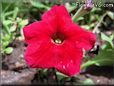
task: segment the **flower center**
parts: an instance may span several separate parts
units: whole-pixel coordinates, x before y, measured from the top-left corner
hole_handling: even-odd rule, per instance
[[[58,38],[59,39],[55,39],[54,42],[57,44],[61,44],[62,42],[62,40]]]
[[[52,36],[52,41],[56,44],[62,44],[65,39],[65,36],[61,33],[58,32]]]

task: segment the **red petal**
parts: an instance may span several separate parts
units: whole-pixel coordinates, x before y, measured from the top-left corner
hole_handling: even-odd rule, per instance
[[[40,40],[49,38],[54,32],[55,34],[55,30],[57,29],[54,29],[46,23],[42,21],[38,22],[35,22],[27,26],[25,26],[23,30],[26,42],[29,43],[34,43]]]
[[[80,72],[80,66],[82,59],[82,54],[83,56],[82,51],[82,50],[77,48],[74,43],[68,42],[70,41],[65,41],[65,43],[60,47],[59,54],[58,52],[56,58],[58,59],[55,61],[58,61],[56,67],[56,69],[65,74],[69,76],[72,76]]]
[[[90,49],[94,46],[96,39],[96,38],[95,34],[94,34],[90,31],[85,30],[79,26],[75,24],[71,23],[70,25],[67,25],[63,31],[64,33],[68,38],[68,40],[70,40],[74,42],[76,46],[80,48],[84,48],[85,50],[89,50]]]
[[[56,26],[60,26],[57,28],[60,28],[64,26],[64,25],[69,23],[72,22],[71,18],[68,12],[64,6],[53,6],[50,10],[43,14],[42,18],[45,22],[46,21],[50,23],[50,21],[52,21],[58,25]]]
[[[53,50],[50,49],[53,47],[52,43],[48,40],[41,40],[40,42],[36,42],[28,45],[25,55],[25,58],[29,66],[33,68],[49,68],[55,66],[50,62],[55,62],[52,60],[55,60],[51,58],[54,57],[52,55],[52,51],[51,53],[49,52]]]
[[[26,60],[30,67],[35,68],[53,68],[53,67],[57,69],[59,71],[69,76],[73,76],[75,74],[79,73],[80,69],[80,66],[82,58],[82,50],[77,48],[76,47],[73,43],[69,42],[66,42],[62,45],[55,45],[48,41],[48,40],[44,40],[40,43],[35,43],[28,46],[25,56]]]

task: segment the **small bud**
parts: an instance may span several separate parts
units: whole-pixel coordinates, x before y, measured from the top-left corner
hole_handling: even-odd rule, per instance
[[[89,12],[94,6],[92,0],[86,0],[85,2],[84,9],[88,10]]]

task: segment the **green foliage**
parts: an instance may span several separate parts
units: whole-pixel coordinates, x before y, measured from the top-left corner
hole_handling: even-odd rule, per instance
[[[31,2],[32,6],[36,7],[36,8],[49,10],[50,8],[48,5],[50,4],[45,5],[37,0],[32,0]]]
[[[7,54],[11,54],[13,52],[13,48],[12,47],[9,47],[5,48],[4,52]]]
[[[18,6],[14,6],[14,8],[12,8],[10,4],[6,3],[3,3],[3,7],[4,7],[2,14],[1,12],[1,17],[3,26],[1,32],[2,32],[1,35],[2,39],[2,43],[1,52],[4,53],[8,54],[12,53],[13,49],[12,47],[9,47],[9,44],[13,42],[17,37],[18,39],[17,33],[20,33],[21,35],[21,30],[28,22],[28,20],[27,19],[23,19],[17,16],[20,16],[18,15],[20,12],[20,10]]]
[[[93,83],[92,79],[87,79],[83,81],[83,85],[94,85],[94,81]]]
[[[107,14],[113,21],[114,19],[114,12],[108,11],[107,10]]]
[[[81,9],[81,10],[79,9],[80,12],[75,13],[76,14],[74,19],[74,15],[73,17],[73,20],[81,25],[81,27],[86,29],[89,30],[96,30],[96,32],[99,32],[100,36],[101,37],[99,37],[102,42],[105,42],[99,46],[101,46],[101,50],[100,50],[98,55],[97,55],[93,58],[91,59],[90,57],[87,62],[83,63],[81,67],[84,68],[88,67],[92,65],[103,66],[107,65],[110,66],[108,65],[112,66],[114,63],[114,45],[113,41],[114,39],[114,35],[113,33],[108,35],[105,34],[99,30],[99,27],[102,27],[104,32],[106,30],[100,25],[105,24],[106,28],[110,28],[108,26],[108,23],[110,23],[110,20],[106,21],[106,22],[104,21],[106,17],[106,16],[110,17],[111,21],[113,20],[113,16],[114,16],[113,12],[104,10],[100,9],[102,8],[97,8],[95,7],[87,14],[88,13],[84,11],[84,9]],[[82,14],[82,12],[83,10],[83,15]],[[82,16],[81,17],[80,14],[82,15]],[[104,16],[104,17],[101,16],[105,15]],[[102,19],[102,20],[99,19],[103,18]]]
[[[111,37],[106,36],[104,33],[101,33],[101,39],[106,41],[110,43],[109,44],[113,47],[112,48],[114,47],[113,41],[114,35],[113,34],[109,36]]]
[[[59,72],[56,72],[57,77],[59,81],[60,81],[66,77],[67,77],[67,76]]]
[[[85,68],[92,65],[102,66],[106,66],[106,65],[110,66],[114,65],[114,48],[111,48],[110,45],[107,44],[106,48],[105,46],[105,49],[99,51],[99,54],[92,59],[81,65],[83,66],[80,67]]]

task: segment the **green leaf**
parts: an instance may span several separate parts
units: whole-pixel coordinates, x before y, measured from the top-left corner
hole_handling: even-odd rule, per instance
[[[4,12],[4,17],[6,17],[13,14],[15,12],[13,11],[9,11],[5,13]]]
[[[10,32],[12,32],[16,31],[17,25],[15,24],[10,27]]]
[[[9,37],[11,36],[7,34],[1,38],[3,39],[1,40],[5,41],[9,41],[11,37]]]
[[[92,79],[87,79],[82,83],[85,85],[93,85],[94,83]]]
[[[13,52],[13,48],[11,47],[6,48],[4,51],[6,54],[11,54]]]
[[[67,76],[59,72],[56,72],[57,77],[59,81],[66,77],[67,77]]]
[[[28,20],[26,19],[24,20],[23,20],[20,22],[19,23],[20,26],[22,27],[28,24]]]
[[[108,11],[107,10],[107,14],[113,21],[114,19],[114,12]]]
[[[19,11],[19,8],[17,7],[15,7],[13,14],[13,19],[16,19],[17,15]]]
[[[9,41],[4,41],[6,42],[2,42],[2,47],[4,48],[9,45]]]
[[[91,60],[86,62],[87,63],[82,64],[81,68],[85,68],[91,65],[103,66],[108,65],[109,66],[110,65],[114,65],[114,48],[110,49],[112,48],[105,48],[105,49],[100,51],[99,54],[100,55],[98,55]]]
[[[66,4],[65,2],[65,7],[66,7],[69,13],[75,9],[76,9],[76,6],[71,5],[67,2]]]
[[[49,10],[51,8],[47,6],[38,1],[34,0],[31,0],[31,4],[35,7],[39,8],[43,8]]]
[[[84,18],[84,17],[80,17],[78,18],[73,21],[78,22],[85,19]]]
[[[112,47],[114,47],[113,43],[112,39],[113,41],[113,35],[112,35],[109,37],[104,34],[105,33],[101,33],[101,39],[106,41],[109,42]]]
[[[86,29],[89,30],[90,28],[90,26],[86,25],[82,25],[81,27]]]
[[[5,20],[4,19],[3,24],[7,25],[12,24],[12,21],[10,20]]]
[[[12,4],[8,4],[3,11],[4,12],[6,12],[9,8],[11,5]]]

